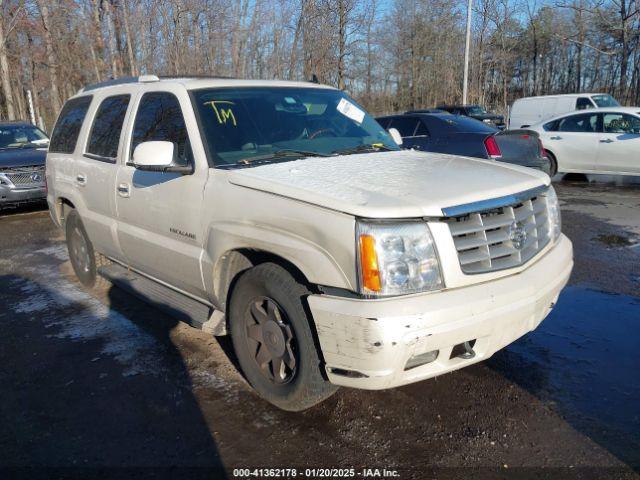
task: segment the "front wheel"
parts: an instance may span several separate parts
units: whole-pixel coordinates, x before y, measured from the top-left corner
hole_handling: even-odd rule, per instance
[[[310,322],[304,307],[304,298],[310,293],[283,268],[273,263],[265,263],[251,269],[240,277],[233,291],[230,304],[230,327],[233,345],[240,366],[246,378],[259,395],[279,408],[290,411],[302,411],[319,403],[334,393],[338,389],[322,377],[322,362],[315,344]]]

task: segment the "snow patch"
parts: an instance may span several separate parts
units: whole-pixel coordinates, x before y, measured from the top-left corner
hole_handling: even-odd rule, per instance
[[[23,268],[39,279],[39,283],[22,278],[13,281],[21,294],[15,302],[7,306],[18,313],[28,313],[32,318],[43,322],[45,328],[57,327],[58,331],[50,336],[57,338],[66,338],[76,341],[98,340],[103,342],[102,353],[112,356],[124,366],[123,376],[142,374],[157,374],[162,364],[162,347],[155,338],[133,323],[126,317],[111,309],[69,281],[54,267],[47,268],[27,266]],[[53,246],[36,252],[42,254],[60,259],[66,259],[66,251],[64,246]],[[72,308],[70,315],[64,311]]]

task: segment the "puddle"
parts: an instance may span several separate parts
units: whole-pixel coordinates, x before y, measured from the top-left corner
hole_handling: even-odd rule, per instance
[[[631,465],[640,465],[640,298],[606,293],[583,287],[572,286],[565,289],[556,308],[537,329],[495,356],[491,361],[492,366],[539,397],[552,403],[573,426]]]
[[[629,237],[619,235],[615,234],[602,234],[594,238],[594,239],[610,247],[625,247],[633,245]]]

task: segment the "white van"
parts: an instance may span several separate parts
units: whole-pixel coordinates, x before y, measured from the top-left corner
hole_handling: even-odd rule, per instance
[[[600,93],[586,93],[582,94],[570,94],[528,97],[516,100],[510,109],[508,129],[526,128],[549,118],[573,111],[592,108],[613,107],[619,107],[620,105],[611,95]]]

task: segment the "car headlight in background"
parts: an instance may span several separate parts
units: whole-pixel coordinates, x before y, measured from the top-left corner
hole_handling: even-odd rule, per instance
[[[373,296],[399,295],[440,289],[444,286],[434,243],[426,222],[358,222],[356,228],[360,293]]]
[[[558,198],[556,193],[553,187],[550,185],[545,195],[547,202],[547,207],[551,237],[554,241],[558,239],[561,233],[561,216]]]

